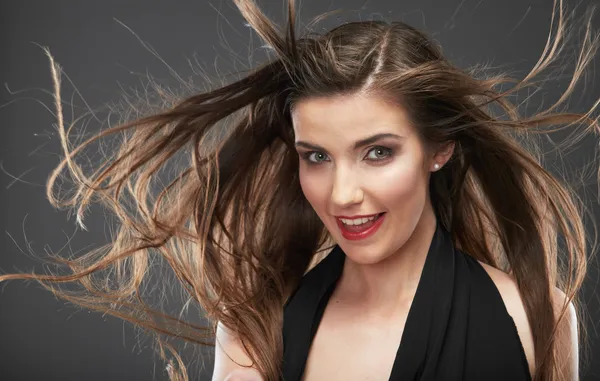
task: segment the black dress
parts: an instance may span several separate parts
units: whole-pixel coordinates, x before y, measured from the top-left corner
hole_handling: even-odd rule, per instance
[[[492,380],[531,381],[527,360],[513,320],[509,315],[497,288],[483,267],[472,257],[453,247],[450,233],[438,222],[409,312],[390,376],[389,381],[469,381]],[[305,275],[284,308],[283,337],[284,344],[283,369],[283,381],[300,381],[304,371],[310,347],[327,304],[341,274],[346,254],[336,245],[331,253]]]

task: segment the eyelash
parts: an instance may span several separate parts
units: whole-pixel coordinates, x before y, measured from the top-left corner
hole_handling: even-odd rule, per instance
[[[393,154],[393,150],[391,148],[380,146],[375,146],[368,150],[367,156],[372,151],[378,149],[376,150],[381,150],[385,152],[385,156],[383,158],[379,159],[367,159],[370,161],[376,162],[380,162],[385,160],[389,158]],[[303,159],[310,165],[319,165],[325,161],[315,162],[310,160],[310,156],[315,153],[321,153],[318,151],[309,151],[302,154]]]

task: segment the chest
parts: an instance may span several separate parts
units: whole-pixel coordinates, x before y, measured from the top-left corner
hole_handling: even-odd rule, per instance
[[[388,380],[390,376],[404,329],[408,312],[396,314],[393,323],[370,321],[345,313],[339,308],[327,306],[310,348],[304,373],[301,379],[303,381],[341,380],[348,381]]]

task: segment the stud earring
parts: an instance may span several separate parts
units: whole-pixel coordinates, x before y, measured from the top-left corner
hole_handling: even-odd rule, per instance
[[[440,165],[437,163],[434,164],[434,169],[437,170],[440,168]]]

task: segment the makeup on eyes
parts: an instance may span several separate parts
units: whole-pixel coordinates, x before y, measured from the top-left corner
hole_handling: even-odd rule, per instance
[[[353,146],[354,151],[366,146],[372,146],[376,143],[387,140],[391,140],[395,142],[402,141],[406,137],[392,133],[379,133],[369,137],[356,141]],[[316,144],[300,140],[295,143],[295,147],[303,147],[307,149],[313,150],[329,154],[326,149]]]
[[[374,163],[385,162],[395,154],[397,149],[395,147],[391,147],[382,145],[375,145],[367,148],[363,160]],[[311,156],[317,154],[321,154],[327,156],[329,155],[325,152],[321,151],[317,151],[311,150],[313,151],[298,152],[302,159],[310,165],[318,165],[321,163],[328,161],[329,160],[323,160],[317,161],[311,160]],[[383,157],[379,158],[369,158],[372,152],[383,151]]]

